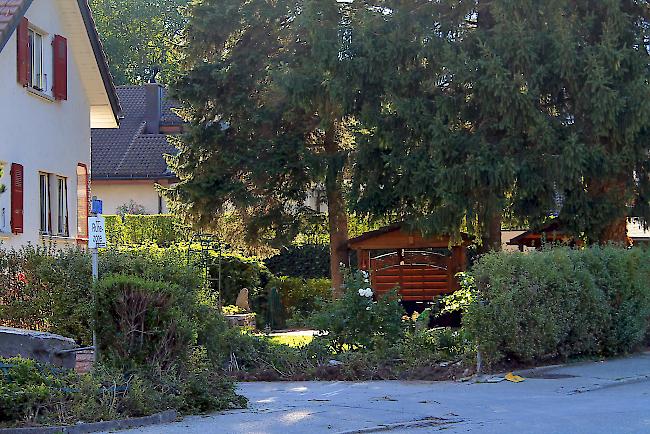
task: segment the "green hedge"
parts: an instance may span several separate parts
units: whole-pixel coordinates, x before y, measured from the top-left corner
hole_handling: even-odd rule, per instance
[[[328,245],[318,244],[308,244],[310,245],[292,246],[282,249],[280,253],[265,260],[264,263],[272,273],[279,275],[309,279],[318,278],[330,278],[330,253]]]
[[[584,355],[613,355],[630,352],[642,345],[648,334],[650,313],[650,251],[641,249],[628,250],[615,247],[595,247],[581,250],[558,248],[525,254],[515,253],[493,253],[482,257],[472,269],[468,281],[474,280],[477,299],[469,305],[463,319],[463,325],[478,345],[488,363],[493,365],[508,360],[529,363],[560,357],[565,358]]]
[[[27,246],[19,250],[0,250],[0,325],[46,331],[74,338],[80,344],[91,344],[92,290],[91,258],[88,253],[79,249],[56,250],[44,247]],[[197,288],[202,286],[201,272],[187,264],[187,258],[181,249],[149,247],[139,249],[123,250],[111,249],[100,252],[100,276],[115,274],[129,274],[152,280],[169,282],[184,288]]]
[[[169,246],[176,243],[188,241],[191,236],[191,230],[187,226],[183,225],[179,219],[172,215],[127,215],[123,216],[115,215],[105,215],[107,239],[109,245],[114,247],[137,246],[155,244],[161,246]]]

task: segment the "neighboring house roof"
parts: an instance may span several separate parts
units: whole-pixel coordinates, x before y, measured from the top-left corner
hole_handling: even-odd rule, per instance
[[[116,180],[173,178],[176,176],[169,169],[163,155],[176,153],[176,148],[170,143],[166,134],[146,134],[147,103],[145,86],[121,86],[116,89],[123,109],[123,118],[119,129],[92,129],[92,179],[111,179]],[[169,98],[166,90],[162,88],[161,115],[161,127],[182,125],[182,119],[173,112],[173,107],[177,105],[175,101]]]
[[[97,31],[88,2],[88,0],[75,0],[78,5],[93,52],[114,117],[115,117],[116,123],[120,116],[120,106],[108,65],[106,56]],[[4,49],[7,43],[16,29],[19,23],[33,2],[33,0],[0,0],[0,52]]]

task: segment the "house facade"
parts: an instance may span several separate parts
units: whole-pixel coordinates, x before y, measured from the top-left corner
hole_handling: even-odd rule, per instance
[[[100,129],[92,129],[92,191],[94,196],[103,201],[103,210],[105,214],[162,214],[168,212],[167,204],[157,189],[157,185],[168,186],[176,181],[176,176],[170,171],[164,155],[176,153],[176,149],[170,138],[175,135],[181,134],[183,130],[183,120],[173,111],[177,103],[168,96],[167,90],[155,82],[139,86],[119,86],[116,91],[124,114],[119,129],[112,130]]]
[[[1,182],[6,190],[0,194],[0,241],[4,247],[16,247],[27,244],[53,243],[59,245],[85,243],[88,234],[87,221],[88,210],[91,128],[116,128],[118,124],[119,103],[111,80],[106,61],[86,0],[1,0],[0,5],[0,120],[0,162],[4,168]]]

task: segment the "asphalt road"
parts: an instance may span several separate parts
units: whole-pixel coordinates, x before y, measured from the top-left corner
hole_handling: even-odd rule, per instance
[[[447,433],[568,433],[575,434],[650,433],[650,352],[623,359],[585,363],[523,373],[527,380],[521,383],[500,382],[496,383],[416,382],[364,382],[242,383],[239,390],[250,399],[250,409],[201,417],[187,417],[182,422],[126,431],[133,434],[276,433],[280,434],[353,433],[383,432],[416,434],[443,431]]]

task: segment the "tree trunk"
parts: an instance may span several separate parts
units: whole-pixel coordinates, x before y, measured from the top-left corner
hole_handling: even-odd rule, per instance
[[[589,192],[592,197],[592,200],[597,201],[601,204],[607,204],[611,207],[616,207],[616,204],[622,204],[621,209],[628,200],[626,193],[625,182],[614,179],[603,179],[599,178],[591,181]],[[621,211],[622,215],[610,218],[606,225],[597,235],[599,244],[615,243],[620,244],[628,244],[627,233],[627,216]]]
[[[325,150],[329,159],[328,164],[326,180],[326,190],[328,209],[329,228],[330,240],[330,271],[335,298],[340,298],[343,293],[343,277],[341,269],[341,264],[349,266],[348,245],[348,219],[346,205],[342,190],[343,180],[343,168],[336,163],[336,159],[339,149],[336,139],[336,130],[327,131],[325,138]]]
[[[487,253],[491,251],[501,251],[502,247],[502,214],[500,210],[488,214],[486,218],[487,222],[486,233],[483,239],[483,247],[480,249],[481,253]]]
[[[609,224],[603,229],[599,235],[599,243],[601,244],[614,243],[628,245],[627,230],[627,219],[625,216],[614,221]]]

